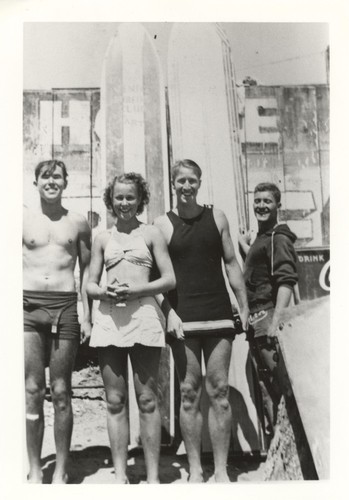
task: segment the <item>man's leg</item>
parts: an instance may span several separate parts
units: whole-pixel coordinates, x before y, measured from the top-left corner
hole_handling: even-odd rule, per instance
[[[183,341],[176,341],[171,345],[177,372],[179,378],[181,395],[180,416],[180,423],[181,431],[187,453],[190,471],[189,482],[203,482],[203,473],[201,463],[201,455],[202,415],[200,409],[200,402],[202,387],[201,356],[201,340],[197,338],[188,338]]]
[[[133,369],[135,388],[140,418],[140,430],[147,472],[147,483],[159,483],[159,465],[161,432],[161,420],[157,397],[158,387],[158,376],[161,352],[161,348],[157,347],[148,347],[141,345],[136,345],[129,350]]]
[[[51,342],[50,355],[50,378],[51,394],[54,410],[54,434],[56,449],[56,465],[52,480],[52,483],[64,483],[68,482],[67,466],[73,426],[73,416],[71,400],[71,378],[77,351],[79,343],[78,339],[69,340],[67,339],[53,339]]]
[[[257,378],[261,396],[262,400],[263,415],[262,416],[263,420],[262,424],[265,431],[269,434],[273,435],[273,429],[275,424],[274,419],[274,406],[273,401],[263,381],[263,369],[262,362],[259,355],[256,351],[256,347],[253,340],[249,342],[251,359]]]
[[[274,309],[269,309],[266,311],[261,311],[251,317],[249,336],[250,351],[253,363],[256,369],[268,421],[274,427],[276,420],[277,408],[282,394],[281,387],[279,383],[278,368],[278,361],[279,357],[277,349],[277,339],[268,337],[267,333],[274,314]]]
[[[115,479],[117,483],[124,484],[128,482],[126,473],[129,432],[129,427],[126,403],[127,401],[127,381],[126,383],[128,349],[110,346],[98,349],[101,372],[106,392],[107,412],[107,425],[112,457],[115,471]]]
[[[216,482],[229,482],[229,478],[227,472],[227,460],[230,443],[232,420],[232,414],[229,399],[229,387],[228,378],[232,340],[225,338],[204,338],[204,353],[206,365],[206,387],[210,402],[208,417],[209,431],[213,450],[215,469],[215,478]]]
[[[272,426],[275,427],[277,412],[277,408],[281,398],[282,392],[279,381],[278,370],[278,366],[279,356],[276,345],[277,340],[272,338],[268,340],[267,335],[253,339],[250,343],[250,348],[254,364],[257,370],[263,401],[268,415],[268,419]]]
[[[28,478],[29,482],[38,483],[42,483],[41,454],[44,430],[44,416],[43,409],[45,393],[45,340],[44,335],[37,332],[32,332],[26,331],[24,335],[25,376],[26,412],[26,434],[28,458],[30,468]]]

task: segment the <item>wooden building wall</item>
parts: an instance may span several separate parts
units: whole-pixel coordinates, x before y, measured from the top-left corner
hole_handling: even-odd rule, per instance
[[[25,203],[31,206],[37,202],[36,192],[33,186],[34,170],[38,162],[53,158],[59,159],[65,162],[68,170],[68,186],[64,195],[67,208],[77,211],[90,220],[93,226],[101,223],[101,219],[105,220],[105,211],[101,202],[101,193],[102,187],[99,138],[96,132],[96,119],[100,106],[100,89],[54,89],[49,91],[25,91],[23,102],[23,143],[24,147],[23,156],[24,161],[23,170],[23,198]],[[91,216],[91,212],[96,212],[99,216]]]
[[[326,85],[308,86],[252,86],[244,88],[244,93],[240,93],[240,105],[241,125],[240,134],[245,168],[246,194],[248,201],[250,226],[256,230],[256,224],[252,208],[253,192],[256,183],[270,181],[278,185],[282,192],[282,206],[281,217],[298,236],[296,246],[300,248],[329,246],[329,87]]]

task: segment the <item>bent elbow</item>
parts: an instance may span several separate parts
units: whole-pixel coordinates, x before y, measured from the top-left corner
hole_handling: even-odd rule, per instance
[[[91,281],[89,281],[86,286],[86,291],[87,295],[93,298],[92,296],[94,293],[94,288],[96,284],[95,282]]]

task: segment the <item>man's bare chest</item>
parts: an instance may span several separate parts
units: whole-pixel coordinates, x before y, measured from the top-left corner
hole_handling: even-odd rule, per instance
[[[78,236],[78,232],[76,226],[66,217],[63,218],[57,221],[53,221],[43,216],[33,216],[24,221],[24,243],[28,249],[36,249],[48,246],[53,245],[65,248],[68,250],[74,248],[76,244]]]

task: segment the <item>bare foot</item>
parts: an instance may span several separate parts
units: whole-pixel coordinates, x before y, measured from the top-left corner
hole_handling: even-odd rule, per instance
[[[43,475],[41,469],[39,470],[41,471],[33,472],[27,475],[27,482],[29,483],[38,484],[42,484],[43,479]]]
[[[147,478],[147,484],[160,484],[160,482],[159,478]]]
[[[66,473],[62,474],[64,475],[60,474],[54,474],[53,478],[52,479],[52,483],[50,484],[67,484],[69,479],[68,474]]]
[[[204,483],[203,472],[201,471],[194,471],[196,472],[191,472],[188,477],[188,482],[191,483]]]
[[[216,483],[229,483],[231,482],[228,475],[226,471],[225,470],[223,471],[215,472],[214,477]]]
[[[115,483],[118,484],[129,484],[129,480],[128,480],[127,476],[123,475],[119,476],[120,475],[115,475]]]

